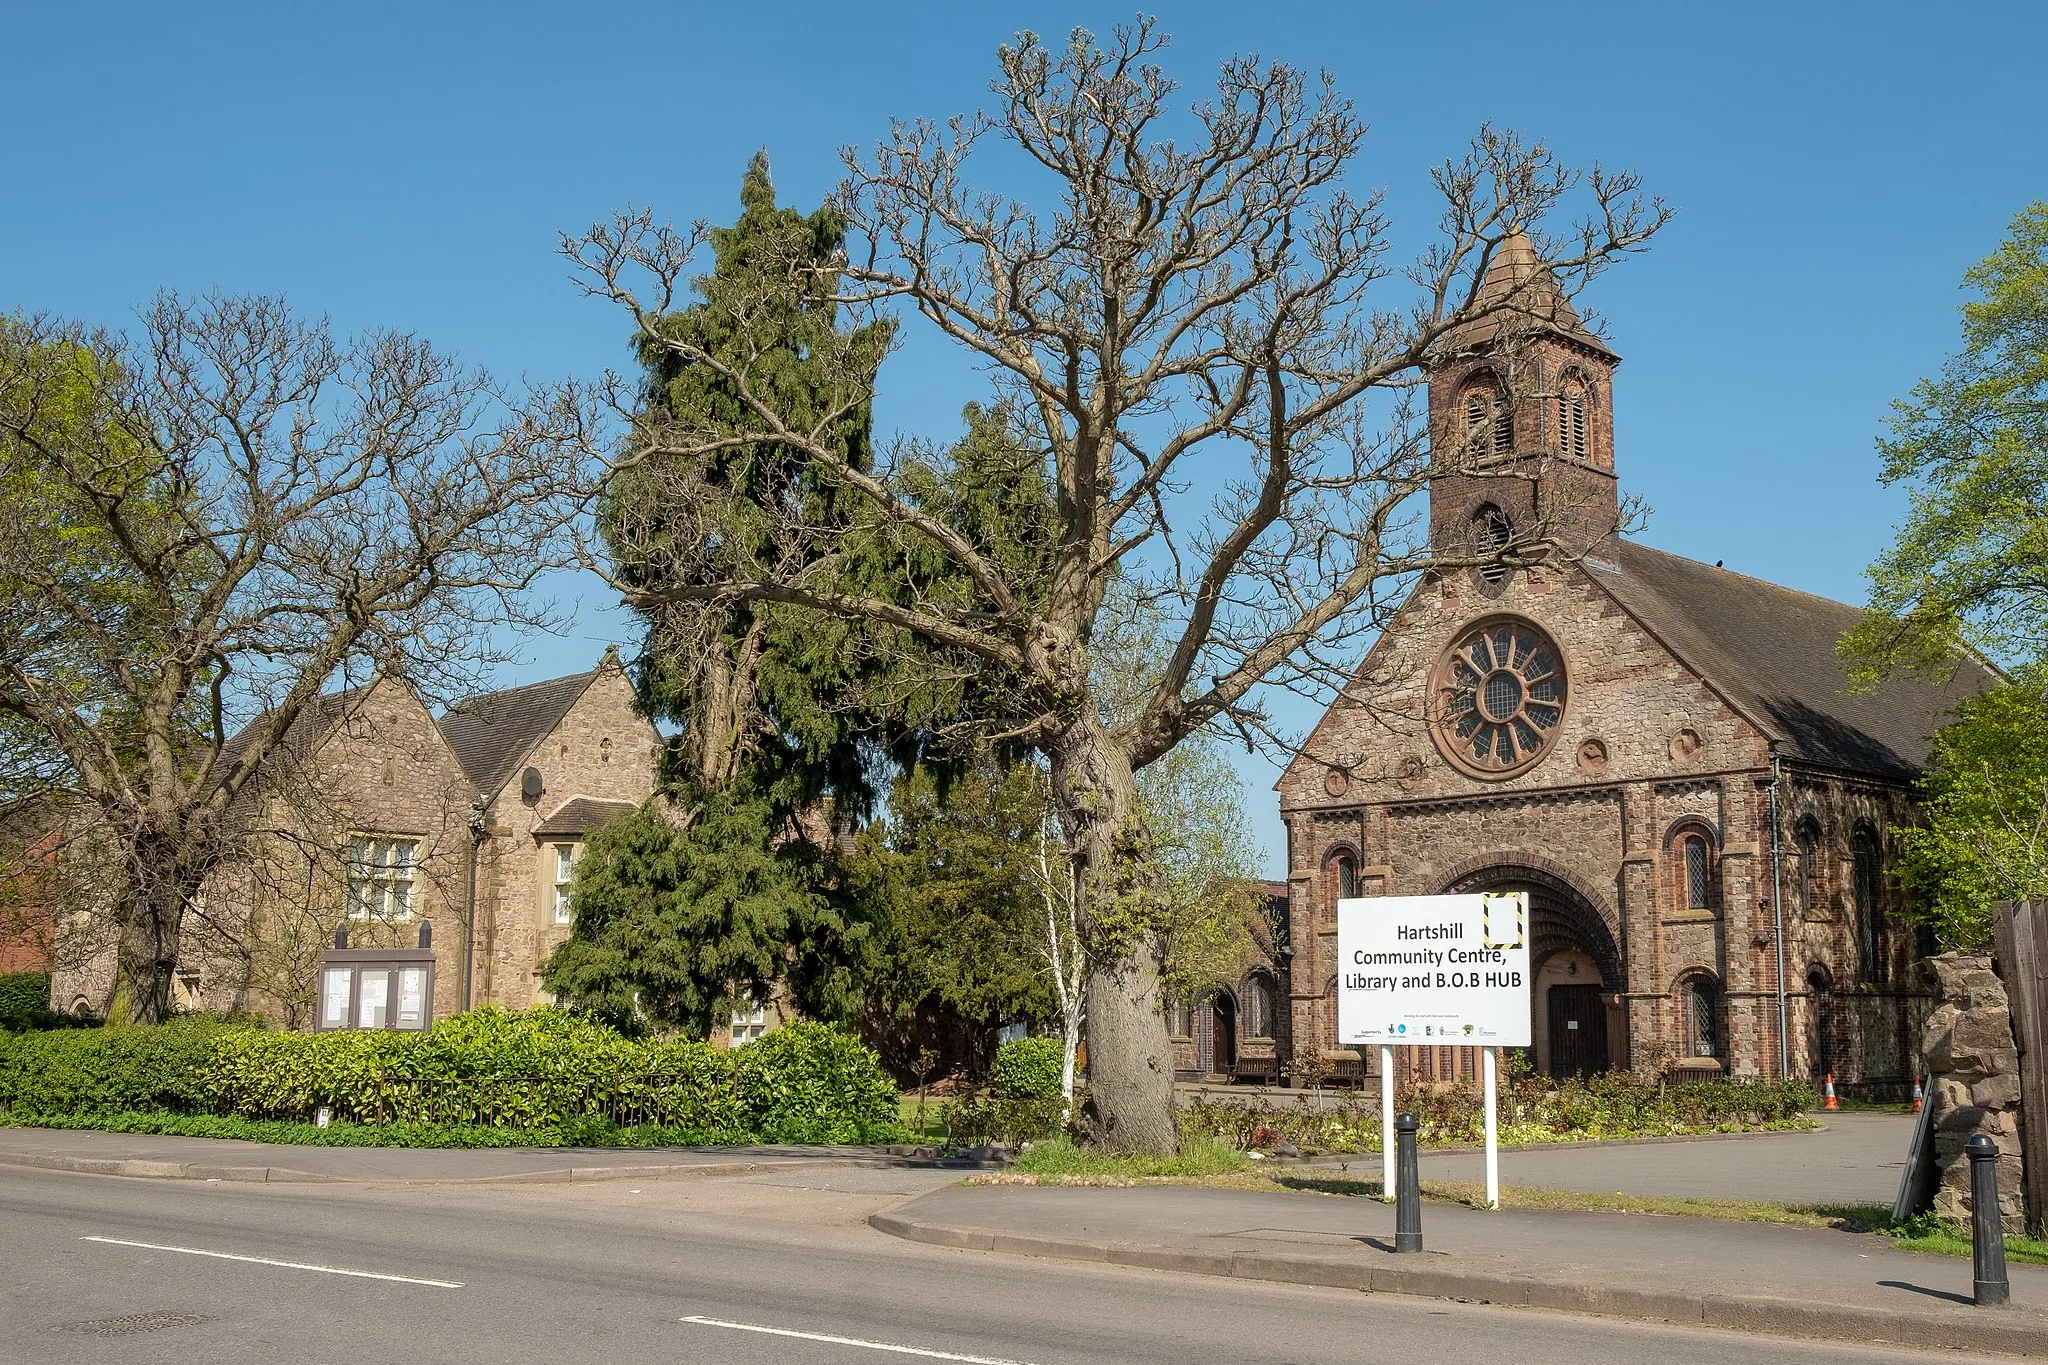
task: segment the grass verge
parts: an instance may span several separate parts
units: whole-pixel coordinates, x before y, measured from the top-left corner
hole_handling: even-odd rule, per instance
[[[1122,1184],[1165,1180],[1188,1181],[1220,1176],[1249,1169],[1254,1163],[1241,1152],[1220,1142],[1197,1141],[1185,1144],[1177,1155],[1165,1158],[1103,1154],[1082,1148],[1065,1137],[1056,1137],[1037,1143],[1007,1171],[998,1174],[1012,1183],[1069,1184]]]
[[[1379,1199],[1383,1189],[1380,1179],[1343,1175],[1300,1175],[1260,1167],[1224,1144],[1196,1145],[1169,1159],[1115,1157],[1086,1152],[1063,1138],[1034,1147],[1009,1170],[970,1177],[968,1183],[1106,1186],[1168,1184],[1274,1193],[1290,1192]],[[1967,1229],[1926,1214],[1898,1225],[1884,1206],[1848,1203],[1788,1204],[1770,1201],[1659,1197],[1535,1187],[1508,1187],[1502,1191],[1504,1208],[1535,1209],[1704,1218],[1826,1229],[1883,1236],[1899,1249],[1968,1258],[1973,1252]],[[1484,1189],[1478,1182],[1424,1181],[1421,1188],[1426,1198],[1483,1207]],[[2048,1265],[2048,1241],[2008,1235],[2005,1250],[2009,1261]]]

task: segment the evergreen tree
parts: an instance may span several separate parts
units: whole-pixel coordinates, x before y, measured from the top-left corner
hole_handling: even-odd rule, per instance
[[[648,631],[635,671],[643,707],[680,731],[668,748],[663,798],[591,843],[572,893],[574,930],[542,971],[549,990],[625,1025],[705,1031],[726,1011],[784,981],[805,1014],[840,1019],[857,1005],[862,981],[880,969],[873,916],[889,905],[851,892],[835,868],[837,837],[874,806],[878,775],[923,764],[942,783],[962,761],[937,743],[947,728],[982,704],[980,674],[880,622],[819,620],[772,603],[706,599],[692,589],[772,564],[827,591],[899,599],[946,597],[971,611],[975,591],[948,559],[926,546],[906,545],[843,476],[873,469],[871,383],[890,340],[886,325],[839,331],[833,300],[842,230],[829,207],[808,215],[777,206],[765,156],[755,156],[743,180],[739,221],[709,234],[717,256],[692,305],[654,320],[638,342],[646,376],[636,463],[621,468],[608,487],[600,524],[619,580],[633,591]],[[968,407],[964,437],[947,452],[910,448],[894,470],[916,498],[1029,580],[1044,557],[1052,514],[1043,458],[1026,444],[1008,410]],[[664,445],[661,432],[743,424],[742,389],[772,399],[809,441],[828,443],[844,470],[833,476],[797,445],[752,442],[682,454]],[[699,359],[681,360],[675,339]],[[695,495],[673,498],[679,480]]]

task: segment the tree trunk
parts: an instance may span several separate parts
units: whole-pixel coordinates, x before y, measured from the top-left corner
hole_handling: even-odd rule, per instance
[[[1170,1156],[1177,1148],[1171,1046],[1159,996],[1163,949],[1160,909],[1149,866],[1149,838],[1137,810],[1136,789],[1130,762],[1092,715],[1070,724],[1050,746],[1049,758],[1055,799],[1071,841],[1086,860],[1082,936],[1089,962],[1085,1012],[1090,1094],[1083,1112],[1083,1123],[1095,1144],[1121,1152]]]
[[[108,1012],[108,1023],[154,1024],[169,1018],[173,1012],[172,985],[179,949],[184,905],[198,892],[197,881],[184,874],[176,857],[153,857],[149,840],[130,851],[130,875],[117,904],[119,933],[114,998]]]

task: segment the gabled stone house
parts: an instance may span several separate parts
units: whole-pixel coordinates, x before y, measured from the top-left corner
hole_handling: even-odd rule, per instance
[[[323,697],[241,802],[249,857],[217,873],[188,912],[175,985],[181,1008],[250,1010],[292,1027],[309,1026],[315,969],[338,924],[347,923],[354,943],[412,943],[427,925],[437,957],[436,1017],[488,1002],[521,1008],[542,998],[537,974],[547,954],[568,932],[560,889],[588,833],[604,820],[634,808],[654,793],[660,736],[634,706],[631,687],[614,651],[588,673],[466,699],[437,720],[413,690],[389,679]],[[103,1013],[113,991],[112,944],[107,941],[66,955],[53,983],[54,1003]],[[101,926],[81,922],[73,932],[105,936]]]

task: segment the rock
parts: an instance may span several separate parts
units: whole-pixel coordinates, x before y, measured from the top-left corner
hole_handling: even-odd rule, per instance
[[[1937,1132],[1952,1132],[1975,1133],[1990,1111],[1974,1105],[1965,1105],[1938,1115],[1936,1122]]]
[[[1299,1158],[1302,1154],[1300,1149],[1285,1140],[1281,1140],[1272,1145],[1272,1153],[1275,1157],[1288,1159]]]

